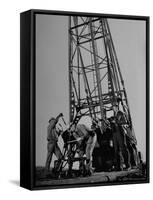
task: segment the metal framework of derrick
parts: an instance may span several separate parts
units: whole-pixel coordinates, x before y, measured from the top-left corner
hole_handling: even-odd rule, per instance
[[[125,113],[128,122],[132,128],[132,123],[128,101],[123,78],[121,72],[112,37],[107,19],[102,17],[92,17],[71,16],[69,19],[69,80],[70,118],[70,122],[77,122],[83,116],[89,116],[93,119],[100,119],[102,125],[106,122],[107,118],[111,116],[115,116],[114,107],[118,107],[118,109]],[[133,136],[134,140],[136,140],[134,134]]]

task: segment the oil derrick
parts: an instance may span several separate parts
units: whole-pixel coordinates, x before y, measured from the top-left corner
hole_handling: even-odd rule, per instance
[[[113,116],[116,120],[117,111],[121,111],[126,119],[126,123],[130,129],[127,133],[131,141],[135,146],[137,142],[133,129],[130,111],[125,86],[113,41],[108,22],[107,18],[97,17],[92,17],[70,16],[69,19],[69,88],[70,110],[70,122],[77,123],[82,116],[90,116],[91,118],[96,120],[99,119],[102,133],[103,133],[108,121],[107,119]]]

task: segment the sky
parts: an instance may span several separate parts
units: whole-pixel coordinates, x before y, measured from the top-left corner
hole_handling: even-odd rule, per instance
[[[55,117],[62,112],[67,122],[69,118],[69,104],[68,81],[68,16],[47,15],[37,14],[36,17],[36,166],[44,166],[45,164],[47,152],[47,128],[49,117]],[[138,149],[142,152],[144,161],[147,158],[145,157],[146,151],[146,122],[145,124],[146,117],[145,113],[146,104],[145,99],[146,91],[145,87],[146,67],[145,47],[146,43],[145,26],[145,21],[131,20],[108,19],[108,21],[116,51],[124,81],[128,97],[134,129],[138,143]]]

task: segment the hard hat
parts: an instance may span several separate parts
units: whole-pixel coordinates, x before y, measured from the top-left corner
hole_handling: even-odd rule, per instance
[[[51,120],[55,120],[55,118],[53,117],[51,117],[48,122],[53,121]]]

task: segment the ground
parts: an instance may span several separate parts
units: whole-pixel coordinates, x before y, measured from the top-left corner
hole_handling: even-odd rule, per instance
[[[96,172],[91,176],[84,177],[66,178],[57,178],[49,176],[47,178],[44,172],[44,168],[38,167],[37,166],[36,175],[36,186],[49,186],[54,185],[52,186],[59,185],[72,184],[76,184],[87,183],[85,184],[92,183],[107,183],[105,184],[112,182],[112,183],[114,182],[121,183],[130,181],[142,181],[142,182],[146,180],[145,174],[142,173],[142,170],[138,169],[133,169],[126,171],[122,171],[104,172],[100,172],[96,173]]]

